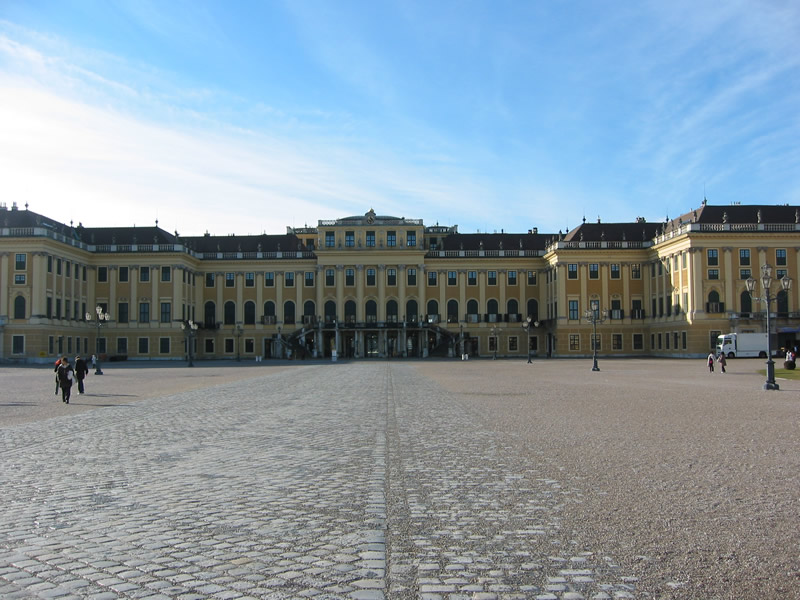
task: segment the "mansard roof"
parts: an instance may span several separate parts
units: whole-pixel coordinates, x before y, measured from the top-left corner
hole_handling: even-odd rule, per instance
[[[547,238],[553,234],[527,233],[523,234],[515,233],[477,233],[473,234],[453,233],[445,237],[442,242],[442,250],[491,250],[544,250]]]
[[[142,227],[101,227],[85,228],[80,224],[77,229],[80,241],[93,245],[102,245],[121,244],[125,245],[142,244],[172,244],[177,243],[177,237],[156,226]]]
[[[682,215],[672,221],[676,226],[685,223],[697,223],[718,224],[722,223],[737,224],[782,223],[800,223],[800,207],[789,205],[711,205],[705,202],[702,206],[691,212]]]
[[[563,241],[581,241],[590,242],[613,241],[644,241],[652,239],[662,227],[662,223],[648,223],[644,221],[629,223],[583,223],[566,234]]]
[[[183,236],[179,239],[195,252],[253,252],[306,251],[307,249],[296,235],[290,234],[269,235],[265,234],[257,235],[240,235],[212,236],[207,234],[203,236]]]

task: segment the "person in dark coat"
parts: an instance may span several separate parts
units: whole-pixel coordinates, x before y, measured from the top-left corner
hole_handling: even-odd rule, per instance
[[[74,376],[74,369],[69,363],[68,359],[66,356],[61,359],[60,365],[58,366],[56,371],[58,380],[62,391],[62,402],[69,404],[72,383]]]
[[[85,360],[78,355],[76,355],[74,371],[77,382],[79,394],[84,394],[84,379],[89,371],[88,367]]]

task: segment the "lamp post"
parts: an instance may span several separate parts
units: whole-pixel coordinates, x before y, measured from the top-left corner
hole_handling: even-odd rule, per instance
[[[232,331],[236,339],[236,351],[237,353],[236,360],[240,362],[240,339],[243,333],[243,329],[241,325],[237,323],[234,327]]]
[[[768,357],[767,362],[767,379],[762,389],[769,390],[779,390],[779,385],[775,382],[774,367],[774,362],[772,356],[772,345],[770,315],[770,304],[777,299],[777,295],[771,295],[771,286],[774,279],[772,276],[772,266],[764,263],[761,267],[761,275],[760,280],[763,294],[763,297],[754,296],[757,281],[751,277],[746,280],[746,286],[748,291],[753,299],[764,302],[766,307],[767,352]],[[782,290],[787,292],[791,289],[792,281],[787,275],[780,279]]]
[[[464,337],[464,333],[463,329],[464,327],[463,323],[459,323],[460,334],[459,335],[459,344],[458,344],[461,355],[462,362],[465,358]]]
[[[590,308],[586,310],[584,315],[587,320],[592,323],[593,327],[592,345],[593,351],[593,364],[592,371],[599,371],[597,356],[597,324],[604,322],[607,316],[607,310],[600,311],[600,307],[599,300],[593,298],[590,302]]]
[[[491,334],[494,339],[494,345],[493,360],[497,360],[497,351],[498,341],[499,329],[496,327],[492,327],[491,332]]]
[[[85,313],[85,320],[88,322],[95,321],[96,325],[96,337],[95,344],[96,352],[95,375],[104,375],[100,365],[99,339],[100,327],[103,322],[110,320],[110,314],[104,311],[100,305],[97,305],[95,309],[95,314],[88,312]]]
[[[193,361],[192,354],[193,342],[199,325],[191,320],[181,322],[181,328],[184,333],[187,347],[188,367],[193,367]]]
[[[535,327],[538,328],[540,324],[538,320],[534,321],[531,316],[528,316],[522,326],[525,330],[527,335],[527,363],[531,365],[532,361],[530,347],[530,343],[531,327]]]

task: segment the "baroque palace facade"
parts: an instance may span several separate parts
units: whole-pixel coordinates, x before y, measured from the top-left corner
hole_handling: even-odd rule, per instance
[[[765,306],[750,297],[744,281],[751,276],[758,279],[761,265],[772,264],[775,277],[800,278],[800,207],[764,205],[712,206],[705,202],[698,209],[666,222],[583,223],[568,233],[459,233],[456,226],[425,226],[422,220],[367,214],[319,222],[317,227],[289,228],[281,235],[184,237],[156,227],[73,227],[24,209],[0,205],[0,361],[50,362],[61,354],[98,354],[102,360],[187,359],[222,359],[333,357],[372,358],[454,356],[538,357],[590,357],[594,325],[600,356],[705,357],[721,332],[765,332]],[[797,285],[787,292],[773,290],[778,299],[771,306],[774,347],[794,344],[800,318]],[[602,316],[596,324],[585,313],[596,300]],[[110,318],[98,321],[96,307]]]

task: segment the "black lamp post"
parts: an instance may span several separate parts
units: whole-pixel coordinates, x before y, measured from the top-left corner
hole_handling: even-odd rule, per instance
[[[531,326],[538,328],[540,324],[538,320],[533,322],[532,316],[528,316],[522,326],[525,330],[527,335],[527,363],[531,365],[532,361],[530,347]]]
[[[463,323],[459,323],[460,332],[459,337],[459,348],[461,355],[461,360],[464,360],[465,356],[464,340]]]
[[[593,364],[592,371],[599,371],[597,356],[597,324],[604,322],[607,316],[607,310],[600,311],[599,305],[599,300],[593,298],[590,302],[590,308],[586,310],[584,315],[587,320],[592,323],[593,327],[592,345],[593,351]]]
[[[193,367],[192,348],[193,350],[193,342],[199,325],[191,320],[181,322],[181,328],[183,331],[186,339],[188,363],[187,367]]]
[[[100,354],[98,345],[99,339],[100,328],[103,322],[110,320],[110,313],[104,312],[102,307],[99,304],[95,309],[95,314],[88,312],[85,313],[85,320],[88,322],[95,321],[96,325],[96,333],[95,346],[96,350],[95,375],[103,375],[100,364]]]
[[[491,335],[494,341],[493,350],[494,348],[493,356],[493,360],[497,360],[497,350],[499,339],[499,327],[492,327],[491,331]]]
[[[243,329],[240,324],[236,324],[233,329],[233,333],[236,337],[236,349],[237,355],[236,360],[240,362],[240,339],[243,333]]]
[[[777,299],[777,295],[771,295],[771,286],[773,282],[772,271],[772,266],[768,264],[761,265],[761,276],[760,278],[763,295],[763,297],[754,296],[757,281],[751,277],[746,280],[746,286],[748,291],[753,299],[764,302],[766,307],[767,352],[768,356],[767,365],[767,379],[762,389],[769,390],[779,390],[779,386],[775,381],[772,347],[770,316],[770,304]],[[792,281],[787,275],[780,279],[783,292],[787,292],[791,289]]]

